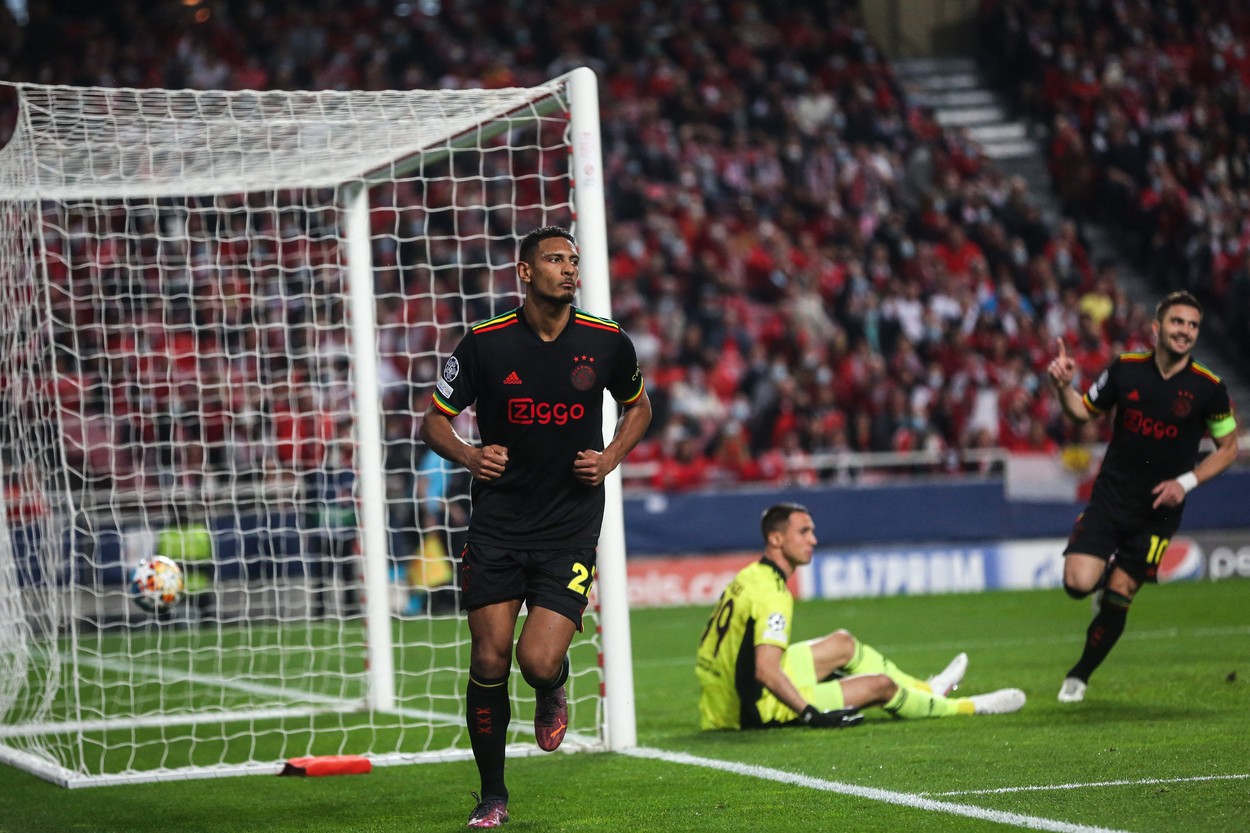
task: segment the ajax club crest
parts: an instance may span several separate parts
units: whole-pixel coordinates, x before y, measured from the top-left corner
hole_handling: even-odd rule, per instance
[[[570,382],[575,389],[581,391],[590,390],[594,385],[597,377],[593,366],[595,359],[590,356],[582,355],[573,357],[574,364],[570,376]]]

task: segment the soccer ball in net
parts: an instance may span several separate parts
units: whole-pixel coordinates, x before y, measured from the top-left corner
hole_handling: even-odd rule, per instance
[[[138,606],[147,612],[157,612],[169,609],[181,599],[185,586],[183,572],[176,562],[164,556],[157,556],[140,561],[133,570],[130,577],[129,594]]]

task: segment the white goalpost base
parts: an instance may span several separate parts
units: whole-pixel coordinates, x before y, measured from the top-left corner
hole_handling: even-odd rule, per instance
[[[470,758],[462,701],[469,634],[457,607],[453,565],[469,516],[467,475],[425,452],[415,433],[439,368],[468,325],[516,306],[521,297],[513,265],[520,236],[541,225],[569,225],[581,243],[584,308],[611,315],[596,78],[581,68],[537,88],[486,90],[355,92],[166,91],[12,85],[20,106],[13,140],[0,151],[0,464],[7,510],[0,514],[0,761],[69,787],[275,772],[291,757],[357,753],[380,765]],[[629,748],[636,742],[619,475],[612,476],[599,555],[597,602],[571,652],[569,751]],[[173,557],[187,573],[188,593],[172,611],[146,614],[127,596],[125,579],[135,562],[156,553]],[[532,755],[532,693],[514,673],[510,755]],[[475,435],[470,417],[457,430]]]

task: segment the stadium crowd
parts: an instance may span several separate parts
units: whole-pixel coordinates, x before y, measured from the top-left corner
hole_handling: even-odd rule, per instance
[[[1047,160],[1065,210],[1075,217],[1095,219],[1119,229],[1138,262],[1164,290],[1185,289],[1200,297],[1247,356],[1250,352],[1250,198],[1250,8],[1237,0],[1096,3],[987,0],[979,10],[980,43],[991,67],[1033,117],[1050,127]]]
[[[963,131],[942,130],[931,113],[911,102],[848,0],[795,4],[756,2],[624,3],[614,0],[546,3],[264,1],[110,5],[32,0],[26,26],[0,15],[0,78],[79,85],[245,89],[369,89],[533,85],[584,64],[600,74],[614,314],[636,342],[656,412],[652,432],[631,458],[643,473],[627,485],[676,490],[737,483],[810,483],[837,475],[831,452],[939,450],[945,471],[962,471],[965,449],[1054,450],[1071,438],[1042,374],[1057,336],[1065,339],[1084,373],[1096,373],[1115,352],[1149,344],[1151,312],[1128,301],[1112,265],[1090,256],[1073,221],[1050,229],[1023,181],[1003,176]],[[62,404],[82,427],[85,468],[145,478],[153,462],[133,456],[136,448],[166,448],[190,455],[180,472],[239,471],[241,455],[265,456],[276,443],[283,462],[298,469],[301,453],[322,459],[335,410],[312,394],[314,382],[347,379],[340,343],[321,343],[314,364],[282,366],[280,397],[262,393],[258,369],[238,358],[206,374],[204,355],[263,356],[284,364],[292,346],[282,321],[266,320],[263,302],[173,311],[161,330],[130,344],[78,342],[79,366],[63,366]],[[412,438],[432,380],[398,365],[382,372],[409,385],[387,401],[388,466],[395,472],[423,471],[425,450]],[[105,382],[112,373],[143,373],[150,353],[173,356],[202,404],[182,411],[176,374],[155,387],[166,403],[132,411]],[[109,303],[88,308],[66,292],[59,314],[89,332],[105,333],[107,316],[129,316],[127,285],[100,289]],[[281,270],[321,284],[332,299],[343,287],[320,265],[316,235],[282,236],[286,243],[269,257],[303,259],[310,268]],[[300,313],[322,337],[342,321],[343,304],[331,301]],[[386,331],[411,326],[381,310],[382,339],[405,344],[412,334]],[[237,351],[207,341],[256,338],[268,343]],[[186,273],[193,284],[213,269],[211,259]],[[7,141],[13,102],[5,101],[0,141]],[[229,224],[230,204],[203,221]],[[1095,122],[1071,113],[1083,139]],[[265,326],[231,327],[232,314]],[[70,230],[62,245],[83,242]]]

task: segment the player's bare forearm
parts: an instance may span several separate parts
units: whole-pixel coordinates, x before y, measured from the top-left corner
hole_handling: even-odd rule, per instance
[[[602,452],[588,450],[579,452],[574,462],[574,475],[579,481],[592,486],[599,486],[611,471],[616,469],[632,449],[641,441],[651,421],[652,411],[649,399],[645,390],[639,400],[625,410],[618,421],[615,436]]]
[[[1199,484],[1209,481],[1220,475],[1233,465],[1237,458],[1239,449],[1238,442],[1238,431],[1234,430],[1229,433],[1213,441],[1215,445],[1215,450],[1200,462],[1194,469]]]
[[[644,389],[640,398],[632,405],[625,409],[617,425],[615,436],[605,449],[604,454],[614,458],[613,467],[614,469],[643,438],[652,419],[652,409],[649,397]]]
[[[1093,417],[1084,402],[1082,395],[1068,384],[1060,388],[1055,388],[1062,409],[1067,417],[1078,424],[1089,422]]]
[[[1062,409],[1069,418],[1078,423],[1088,422],[1093,416],[1085,405],[1083,398],[1072,386],[1076,371],[1076,361],[1067,354],[1066,347],[1062,339],[1057,339],[1058,351],[1056,357],[1047,365],[1047,374]]]
[[[501,446],[492,445],[481,448],[472,445],[459,436],[446,415],[432,405],[425,412],[420,431],[420,438],[441,457],[466,468],[475,480],[492,480],[502,475],[507,463],[507,449]]]
[[[756,680],[763,685],[780,701],[797,713],[802,713],[808,704],[794,684],[781,668],[782,649],[772,645],[760,645],[755,648],[756,664]]]
[[[574,462],[574,476],[581,482],[591,486],[599,486],[610,473],[617,468],[631,450],[641,441],[651,421],[652,411],[648,395],[644,390],[638,401],[626,408],[618,422],[614,437],[602,452],[588,450],[579,452]]]
[[[466,465],[465,450],[467,445],[454,430],[450,420],[432,405],[427,408],[423,417],[419,432],[420,439],[424,442],[441,457],[462,466]]]
[[[1157,509],[1161,506],[1177,506],[1186,499],[1188,491],[1203,483],[1210,481],[1224,472],[1235,462],[1238,455],[1238,437],[1236,430],[1214,440],[1215,450],[1201,461],[1192,471],[1177,478],[1164,481],[1156,485],[1152,491],[1155,496],[1153,507]],[[1187,478],[1190,482],[1188,488],[1184,485]]]

